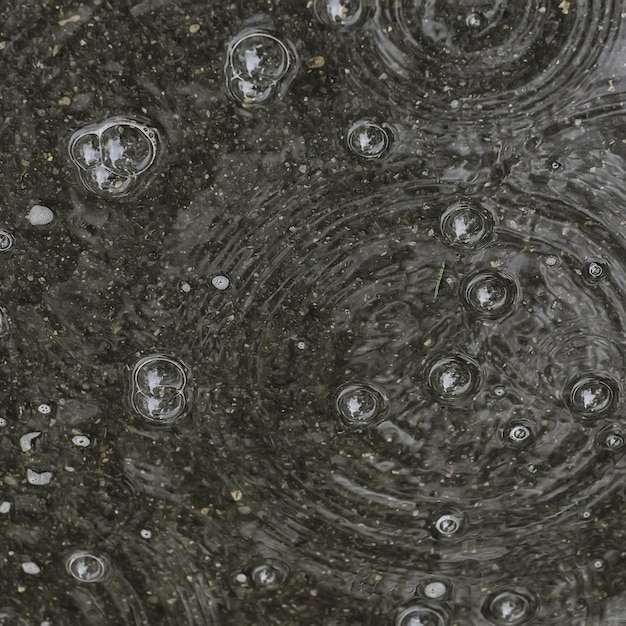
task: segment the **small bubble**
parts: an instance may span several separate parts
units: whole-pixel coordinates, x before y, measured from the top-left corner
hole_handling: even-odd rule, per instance
[[[492,392],[495,397],[500,398],[504,397],[504,396],[506,392],[505,387],[499,385],[494,387],[493,386]]]
[[[242,572],[239,572],[235,577],[235,581],[239,584],[244,585],[248,583],[248,578],[246,574]]]
[[[590,519],[592,514],[591,513],[590,511],[583,511],[583,513],[581,515],[582,518],[585,519]]]
[[[66,558],[66,569],[72,577],[81,582],[85,582],[89,583],[101,581],[108,574],[110,566],[108,560],[105,556],[98,555],[82,550],[73,553]]]
[[[592,260],[585,264],[583,271],[583,277],[590,283],[597,283],[604,279],[608,276],[608,265],[606,261],[598,259],[596,260]]]
[[[317,17],[322,23],[335,26],[347,27],[354,26],[360,23],[365,16],[365,12],[362,0],[315,0],[314,5],[314,11]]]
[[[563,166],[561,162],[555,159],[550,162],[549,166],[552,171],[556,171],[561,170]]]
[[[462,534],[466,526],[466,518],[462,513],[454,509],[446,509],[435,514],[432,526],[433,534],[437,537],[447,539]]]
[[[346,140],[349,148],[355,155],[365,159],[376,159],[382,157],[388,150],[391,144],[391,137],[388,131],[380,125],[374,122],[366,120],[360,120],[355,123],[349,128],[346,136]]]
[[[238,35],[229,43],[226,61],[224,69],[229,92],[234,99],[244,105],[256,105],[264,103],[273,98],[282,95],[288,85],[294,77],[295,51],[291,45],[265,32],[257,31]]]
[[[497,625],[504,625],[515,626],[527,623],[532,619],[536,611],[537,603],[533,596],[528,591],[519,591],[507,589],[491,593],[486,599],[483,605],[482,610],[483,614],[492,622]]]
[[[246,572],[253,586],[258,589],[273,591],[281,587],[286,581],[289,575],[289,567],[283,561],[276,559],[268,559],[261,561],[257,561],[251,564],[246,568]]]
[[[606,416],[614,412],[619,403],[619,383],[612,377],[601,373],[591,372],[573,378],[566,386],[563,396],[568,407],[571,412],[582,419],[595,419]]]
[[[372,426],[382,421],[387,409],[387,398],[383,388],[371,382],[356,382],[343,385],[335,393],[335,407],[344,425],[348,427],[357,429],[361,427]]]
[[[54,214],[50,208],[40,205],[34,205],[30,210],[28,214],[28,219],[31,225],[36,226],[46,225],[51,223],[54,218]]]
[[[295,343],[295,346],[298,351],[303,352],[308,348],[308,344],[306,340],[302,339],[298,339]]]
[[[602,570],[604,569],[606,564],[604,560],[602,559],[595,559],[592,564],[594,569],[598,570]]]
[[[147,540],[152,538],[152,531],[148,529],[141,529],[140,534],[140,535],[142,538]]]
[[[41,568],[35,563],[31,561],[21,563],[22,570],[27,574],[32,575],[37,575],[41,573]]]
[[[555,267],[558,265],[559,261],[558,257],[552,255],[548,255],[550,256],[545,257],[544,262],[546,266],[551,267]]]
[[[51,413],[52,409],[50,405],[48,404],[41,404],[37,407],[37,411],[42,414],[46,415]]]
[[[536,426],[530,420],[522,419],[512,419],[507,423],[502,432],[502,437],[504,445],[517,449],[524,449],[531,445],[534,441],[536,436],[535,433]]]
[[[231,284],[230,279],[225,275],[217,275],[211,278],[211,282],[212,286],[218,290],[225,290],[229,288]]]
[[[453,402],[467,399],[476,393],[480,385],[481,378],[479,365],[474,359],[462,354],[454,354],[438,357],[430,361],[426,368],[426,378],[429,390],[436,396],[438,400]]]
[[[0,228],[0,253],[7,252],[14,246],[15,242],[15,237],[11,232],[4,228]]]
[[[0,428],[3,428],[7,426],[8,422],[6,419],[7,418],[0,417]]]
[[[439,222],[439,228],[442,238],[451,246],[458,249],[477,249],[483,247],[492,241],[496,219],[494,213],[486,207],[471,200],[460,200],[448,206],[441,215]]]
[[[596,437],[596,445],[600,448],[610,452],[615,453],[622,451],[626,444],[626,435],[620,426],[616,424],[613,424],[601,430]]]
[[[429,607],[416,605],[408,607],[398,613],[395,620],[395,626],[445,626],[446,620],[440,611]]]
[[[485,318],[497,318],[502,317],[512,310],[518,299],[519,291],[517,283],[513,277],[507,273],[491,270],[475,272],[463,280],[460,289],[460,295],[463,305]]]
[[[77,446],[80,447],[89,447],[91,443],[89,437],[82,435],[77,435],[73,437],[72,438],[72,443]]]

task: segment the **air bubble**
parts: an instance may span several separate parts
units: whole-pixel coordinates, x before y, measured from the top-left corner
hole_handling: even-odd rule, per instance
[[[515,279],[509,274],[493,270],[478,271],[465,279],[462,283],[460,289],[460,297],[464,306],[485,318],[497,318],[505,315],[512,310],[518,298],[519,290]]]
[[[335,395],[335,408],[345,426],[356,429],[374,425],[382,421],[387,411],[387,398],[383,389],[374,383],[366,382],[346,383],[338,389]]]
[[[504,445],[517,449],[523,449],[529,447],[535,441],[536,435],[535,433],[536,427],[532,421],[524,419],[511,419],[505,426],[501,434]]]
[[[422,606],[410,606],[401,611],[397,616],[395,620],[395,626],[445,626],[447,621],[441,613],[433,608]]]
[[[0,253],[7,252],[14,246],[15,242],[15,238],[13,234],[8,230],[4,228],[0,228]]]
[[[224,275],[217,275],[211,278],[211,282],[212,286],[218,290],[225,290],[229,288],[231,283],[230,279]]]
[[[583,269],[583,277],[590,283],[597,283],[608,277],[608,265],[605,260],[595,259],[597,260],[592,260],[586,263]]]
[[[493,593],[488,596],[483,604],[482,611],[486,618],[496,625],[500,625],[515,626],[527,623],[534,617],[538,603],[528,591],[502,590]]]
[[[160,354],[155,354],[144,357],[137,362],[132,371],[131,405],[136,412],[150,422],[162,424],[169,424],[180,418],[186,409],[187,401],[186,391],[187,383],[187,377],[186,370],[182,363],[171,357]]]
[[[261,590],[274,591],[284,585],[289,575],[289,567],[283,561],[276,559],[266,559],[262,561],[256,561],[246,567],[246,573],[252,584],[255,588]]]
[[[458,249],[477,249],[483,247],[492,241],[496,219],[492,210],[471,200],[460,200],[448,206],[442,214],[439,221],[439,228],[442,238],[451,246]]]
[[[155,165],[163,152],[163,141],[155,129],[146,127],[146,122],[136,118],[116,116],[80,129],[73,134],[69,142],[69,155],[80,181],[88,191],[105,198],[119,198],[138,191],[146,186],[155,172]]]
[[[72,577],[81,582],[91,583],[103,580],[109,572],[110,566],[107,556],[97,555],[90,552],[81,550],[73,553],[66,558],[66,569]]]
[[[388,151],[391,144],[391,137],[389,132],[380,125],[374,122],[365,120],[360,120],[353,124],[347,131],[346,140],[349,148],[356,156],[366,159],[376,159],[385,155]]]
[[[479,365],[474,359],[462,354],[455,354],[436,358],[427,365],[426,372],[426,379],[430,390],[436,398],[445,402],[452,402],[467,399],[476,393],[480,385],[481,378]]]
[[[596,446],[609,452],[615,453],[623,451],[626,445],[626,434],[619,425],[615,424],[606,427],[599,432],[596,437]]]
[[[295,51],[289,42],[285,43],[272,35],[258,30],[238,35],[229,43],[225,66],[225,75],[229,92],[235,100],[244,105],[258,105],[283,94],[293,77],[296,60]]]
[[[365,12],[362,0],[315,0],[314,5],[314,11],[317,17],[322,23],[335,26],[348,27],[357,25],[362,21],[365,16]]]
[[[466,526],[466,519],[462,512],[452,509],[446,509],[436,513],[433,519],[432,529],[434,536],[445,539],[454,537],[462,534]]]
[[[568,407],[572,414],[584,419],[597,419],[613,413],[619,403],[619,384],[614,378],[604,374],[591,372],[579,376],[571,380],[566,387],[563,396]]]

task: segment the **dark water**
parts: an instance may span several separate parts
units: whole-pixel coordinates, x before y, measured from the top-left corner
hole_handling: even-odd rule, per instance
[[[0,54],[1,338],[0,624],[15,625],[389,624],[395,626],[533,625],[626,625],[626,422],[624,408],[626,305],[626,38],[623,3],[610,0],[354,0],[198,2],[179,0],[52,2],[33,0],[0,5]]]

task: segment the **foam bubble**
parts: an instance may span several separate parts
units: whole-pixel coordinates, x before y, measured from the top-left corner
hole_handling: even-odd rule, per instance
[[[583,270],[583,276],[587,282],[594,284],[604,280],[608,275],[609,271],[607,262],[601,259],[594,259],[596,260],[591,260],[584,265]]]
[[[531,420],[523,419],[513,419],[508,422],[503,429],[501,434],[504,445],[517,449],[523,449],[529,447],[536,440],[536,426]]]

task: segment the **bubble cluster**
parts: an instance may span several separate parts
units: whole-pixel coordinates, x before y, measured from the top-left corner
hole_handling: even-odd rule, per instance
[[[110,568],[108,557],[100,555],[84,550],[78,550],[69,555],[66,559],[65,564],[67,572],[75,579],[80,582],[87,583],[93,583],[101,581],[109,574]]]
[[[511,311],[518,300],[519,288],[513,276],[505,272],[494,270],[477,271],[465,278],[461,284],[461,300],[466,307],[484,318],[498,318],[502,317]]]
[[[358,157],[365,159],[377,159],[382,157],[388,153],[392,140],[392,134],[383,126],[372,121],[366,120],[358,120],[347,130],[346,139],[349,150]]]
[[[262,30],[254,30],[241,32],[229,42],[224,70],[228,89],[234,100],[245,106],[261,105],[284,95],[295,75],[297,63],[297,57],[294,46],[287,40],[282,40],[271,34]]]
[[[384,390],[378,385],[372,382],[354,382],[343,385],[335,393],[335,408],[344,426],[353,429],[375,425],[383,419],[389,405]]]
[[[426,379],[429,391],[439,400],[445,402],[454,402],[467,399],[476,393],[481,383],[480,366],[476,360],[461,353],[434,357],[429,362],[426,368]]]
[[[161,354],[153,354],[142,358],[135,364],[131,376],[131,404],[134,410],[142,417],[153,424],[168,425],[179,419],[185,412],[188,402],[188,379],[185,366],[180,362],[172,357]]]
[[[443,212],[439,220],[439,229],[442,237],[447,244],[458,249],[478,249],[490,243],[493,237],[496,223],[495,211],[488,202],[478,203],[469,199],[462,199],[451,204]]]
[[[564,390],[564,398],[567,405],[572,414],[584,420],[595,420],[609,415],[615,411],[619,402],[620,391],[618,382],[612,376],[599,372],[588,372],[571,379]]]
[[[137,193],[145,188],[155,174],[164,151],[163,139],[157,130],[145,119],[120,116],[115,116],[79,129],[70,137],[68,150],[71,162],[74,166],[79,180],[89,192],[106,199],[114,199]]]

